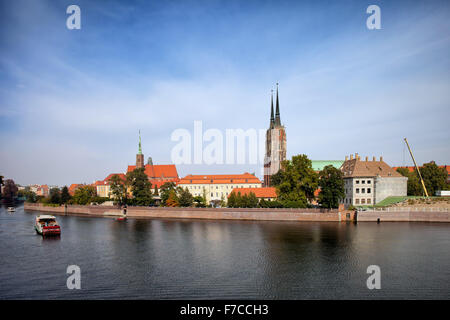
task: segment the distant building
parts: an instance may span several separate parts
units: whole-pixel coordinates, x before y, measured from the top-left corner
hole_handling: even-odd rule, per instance
[[[37,196],[39,196],[48,197],[49,195],[49,187],[46,185],[41,185],[36,188],[36,192],[35,192]]]
[[[278,91],[278,84],[277,82],[276,103],[276,112],[274,117],[273,98],[273,93],[271,96],[271,113],[270,124],[269,128],[266,133],[266,140],[264,164],[264,186],[270,186],[270,177],[275,174],[280,170],[282,161],[286,160],[286,136],[285,127],[281,124]]]
[[[326,166],[331,165],[337,169],[341,169],[340,168],[344,162],[343,160],[311,160],[313,170],[317,172],[317,173],[323,170]]]
[[[347,156],[341,168],[344,176],[345,190],[345,197],[342,202],[346,206],[352,205],[356,206],[377,204],[389,196],[407,196],[407,178],[398,173],[394,169],[384,162],[382,156],[378,162],[374,156],[372,161],[369,161],[367,156],[363,162],[359,155],[355,153],[355,158],[352,154],[349,160]]]
[[[145,173],[148,177],[153,189],[156,185],[159,188],[164,184],[168,182],[174,182],[175,184],[179,181],[179,177],[177,171],[176,166],[172,164],[166,165],[153,165],[152,157],[149,157],[148,164],[144,165],[144,156],[142,152],[141,142],[141,138],[139,133],[139,148],[138,153],[136,156],[136,165],[129,165],[127,169],[127,173],[132,171],[138,168],[145,168]]]
[[[94,186],[96,187],[97,196],[102,197],[110,197],[111,193],[110,184],[111,186],[110,180],[114,175],[118,175],[124,182],[126,178],[125,174],[121,173],[113,173],[109,175],[103,180],[94,182]]]
[[[259,188],[234,188],[228,196],[228,197],[233,193],[237,195],[239,192],[242,196],[245,195],[250,195],[250,193],[256,194],[255,195],[258,200],[259,200],[263,199],[267,201],[272,201],[277,199],[277,197],[276,188],[272,187],[263,187]]]
[[[177,185],[185,189],[185,188],[194,196],[201,196],[205,193],[207,202],[225,200],[235,187],[239,189],[248,188],[262,188],[262,183],[258,178],[252,174],[248,173],[243,174],[219,175],[188,175],[180,180]]]
[[[68,189],[70,195],[73,196],[75,193],[76,189],[80,188],[81,187],[85,186],[85,184],[71,184]]]

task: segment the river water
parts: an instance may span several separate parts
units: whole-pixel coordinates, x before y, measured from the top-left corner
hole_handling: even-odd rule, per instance
[[[183,220],[162,220],[154,219],[119,222],[111,218],[92,218],[76,216],[57,216],[63,232],[59,238],[43,238],[33,230],[34,218],[40,213],[25,211],[21,205],[14,213],[8,213],[4,207],[0,207],[0,299],[374,299],[450,299],[450,223],[389,223],[275,222],[263,222]],[[69,290],[66,285],[68,265],[78,265],[81,271],[81,290]],[[368,265],[379,265],[381,272],[381,289],[368,290],[366,283]]]

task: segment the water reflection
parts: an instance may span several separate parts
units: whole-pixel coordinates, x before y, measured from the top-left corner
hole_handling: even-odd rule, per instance
[[[160,220],[156,219],[117,221],[111,218],[94,218],[67,216],[56,217],[62,228],[61,238],[44,238],[36,234],[33,228],[35,212],[25,212],[19,207],[14,215],[9,215],[4,209],[0,209],[0,285],[0,298],[120,298],[187,299],[206,298],[294,299],[309,298],[449,298],[450,256],[448,249],[450,242],[449,226],[445,224],[419,223],[357,223],[274,222],[179,220]],[[69,290],[65,287],[66,269],[69,264],[79,265],[82,271],[82,291]],[[376,292],[368,290],[365,284],[367,278],[366,269],[371,264],[380,265],[383,274],[382,289]]]

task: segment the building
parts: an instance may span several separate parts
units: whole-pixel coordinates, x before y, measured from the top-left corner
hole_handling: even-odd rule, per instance
[[[390,196],[407,196],[407,178],[398,173],[394,169],[384,162],[381,156],[378,162],[374,156],[372,161],[369,161],[367,156],[365,160],[361,160],[359,155],[355,153],[355,157],[351,156],[346,158],[341,168],[343,173],[345,189],[345,197],[342,202],[345,206],[354,205],[352,206],[369,205],[373,205],[378,203]]]
[[[49,195],[49,187],[46,185],[41,185],[36,188],[36,192],[35,192],[37,196],[39,196],[48,197]]]
[[[262,188],[262,183],[258,178],[252,174],[248,173],[242,174],[220,175],[188,175],[180,180],[177,185],[185,189],[185,188],[194,196],[202,196],[205,194],[207,202],[225,200],[232,191],[234,189],[253,188]]]
[[[127,173],[132,171],[138,168],[145,168],[145,173],[148,177],[153,189],[156,185],[159,189],[164,183],[170,182],[174,182],[175,184],[179,181],[179,177],[177,171],[176,166],[172,164],[166,165],[153,165],[153,161],[149,157],[148,162],[145,166],[144,163],[144,156],[142,152],[141,141],[140,132],[139,135],[139,147],[138,152],[136,155],[136,165],[129,165],[127,169]]]
[[[110,191],[111,193],[110,184],[111,186],[110,180],[114,175],[118,175],[124,182],[126,178],[125,174],[121,173],[113,173],[109,175],[103,180],[97,181],[93,184],[96,188],[97,196],[102,197],[110,197]]]
[[[70,195],[73,196],[75,193],[76,189],[80,188],[81,187],[86,185],[84,184],[71,184],[68,189]]]
[[[266,133],[266,149],[264,161],[264,186],[270,186],[270,177],[275,174],[280,170],[282,161],[286,160],[286,136],[285,127],[281,123],[280,116],[280,112],[278,90],[278,84],[277,82],[276,103],[276,112],[274,117],[273,98],[273,93],[271,96],[271,113],[270,124],[269,128]]]
[[[317,172],[318,173],[323,170],[326,166],[331,165],[337,169],[340,169],[342,165],[344,162],[344,160],[311,160],[313,170]]]
[[[235,188],[231,191],[230,196],[232,192],[233,193],[237,195],[239,192],[242,196],[244,195],[248,195],[251,193],[255,194],[256,198],[259,200],[263,199],[267,201],[272,201],[277,199],[277,197],[276,188],[272,187],[262,187],[260,188]]]

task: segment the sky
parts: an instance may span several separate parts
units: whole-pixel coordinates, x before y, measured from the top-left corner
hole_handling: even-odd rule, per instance
[[[357,153],[362,157],[381,156],[391,166],[413,165],[403,139],[407,137],[418,163],[434,161],[439,164],[450,164],[450,132],[449,128],[450,92],[450,3],[446,1],[264,1],[242,0],[100,1],[0,0],[0,174],[22,185],[33,184],[66,185],[104,179],[110,173],[126,172],[127,165],[135,163],[140,129],[145,160],[151,155],[154,164],[171,164],[171,151],[177,143],[171,140],[172,133],[179,128],[193,132],[194,121],[202,121],[203,130],[216,129],[225,133],[226,129],[267,129],[270,118],[270,94],[278,82],[282,124],[286,126],[288,158],[301,153],[314,160],[343,160],[347,154]],[[261,164],[203,164],[177,164],[178,175],[255,172],[261,178]],[[81,10],[81,30],[69,30],[66,26],[67,6],[77,4]],[[369,30],[366,26],[367,6],[377,4],[381,10],[381,30]]]

